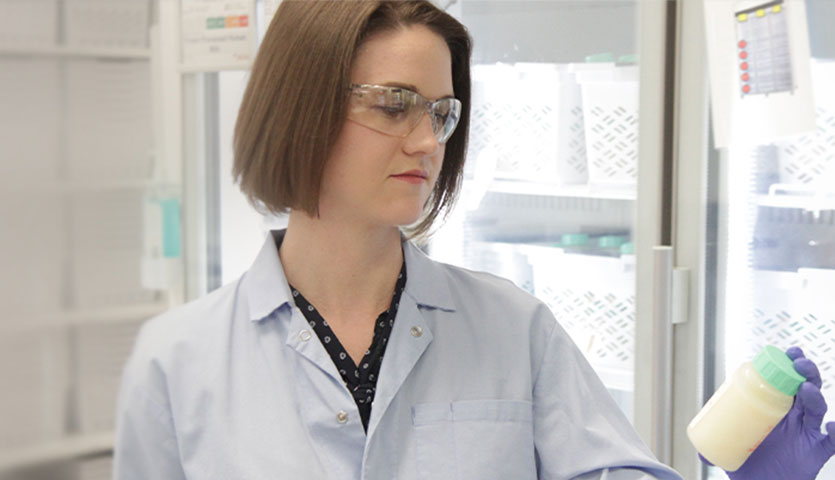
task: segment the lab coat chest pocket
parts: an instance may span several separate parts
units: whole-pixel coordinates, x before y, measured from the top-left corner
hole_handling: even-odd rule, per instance
[[[506,400],[477,400],[446,403],[420,404],[413,407],[413,426],[415,434],[418,472],[420,480],[521,480],[536,479],[532,414],[532,403],[528,401]]]

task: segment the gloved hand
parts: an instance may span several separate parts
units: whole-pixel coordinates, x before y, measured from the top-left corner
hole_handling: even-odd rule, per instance
[[[822,467],[835,453],[835,422],[831,422],[826,425],[827,435],[821,434],[821,425],[827,407],[821,392],[821,379],[817,366],[810,360],[804,357],[802,350],[797,347],[790,347],[786,353],[793,360],[795,369],[808,380],[801,385],[790,411],[750,456],[740,468],[733,472],[727,472],[731,480],[814,480]]]

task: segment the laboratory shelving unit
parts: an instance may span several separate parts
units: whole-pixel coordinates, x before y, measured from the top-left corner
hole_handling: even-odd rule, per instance
[[[160,197],[177,199],[182,186],[177,144],[163,132],[176,120],[177,109],[161,97],[167,53],[161,50],[157,2],[146,0],[107,2],[92,0],[9,0],[0,3],[0,126],[4,149],[0,166],[0,212],[5,226],[0,236],[5,273],[2,278],[4,318],[0,319],[0,377],[4,393],[0,399],[0,478],[17,479],[37,474],[56,479],[109,479],[116,397],[122,368],[141,323],[183,301],[183,284],[176,271],[183,259],[170,257],[159,262],[154,211]]]

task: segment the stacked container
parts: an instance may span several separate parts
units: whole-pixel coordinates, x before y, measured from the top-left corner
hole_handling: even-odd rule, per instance
[[[468,155],[471,164],[491,156],[496,158],[495,176],[500,178],[561,184],[577,184],[587,182],[587,172],[579,88],[568,68],[554,64],[518,63],[512,64],[475,65],[473,69],[473,106],[471,114],[470,145]]]
[[[606,187],[635,187],[637,179],[638,151],[638,137],[639,77],[638,67],[634,65],[623,66],[612,63],[589,63],[573,65],[577,81],[581,86],[586,149],[588,161],[589,184]]]

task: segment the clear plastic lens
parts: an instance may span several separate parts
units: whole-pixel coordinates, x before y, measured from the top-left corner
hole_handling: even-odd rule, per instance
[[[429,114],[434,135],[439,143],[445,143],[453,133],[460,117],[461,104],[459,100],[452,98],[446,98],[431,102],[415,92],[398,87],[367,85],[353,85],[348,118],[355,122],[387,135],[402,137],[409,135],[419,123],[425,114]]]

